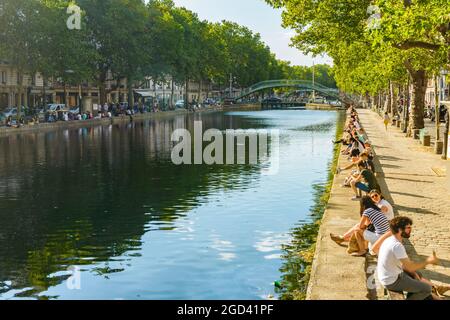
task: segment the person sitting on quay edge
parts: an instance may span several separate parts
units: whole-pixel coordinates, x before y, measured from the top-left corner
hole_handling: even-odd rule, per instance
[[[386,216],[389,222],[390,221],[394,219],[394,211],[392,206],[382,195],[378,190],[372,190],[369,194],[372,200],[380,209]]]
[[[349,230],[342,236],[336,235],[331,233],[330,236],[332,240],[339,244],[350,240],[354,233],[358,244],[359,251],[351,254],[354,256],[364,256],[367,252],[366,240],[370,243],[370,249],[385,233],[389,232],[389,222],[386,216],[368,195],[362,198],[360,205],[360,214],[361,218],[359,223]]]
[[[346,149],[342,151],[343,156],[344,155],[348,155],[351,154],[352,150],[357,149],[361,152],[364,151],[364,147],[359,144],[361,143],[357,141],[354,137],[350,137],[350,143]]]
[[[375,169],[373,161],[369,158],[369,156],[368,152],[364,151],[364,152],[360,154],[356,158],[352,157],[351,161],[352,163],[347,166],[343,168],[338,167],[337,172],[338,174],[342,172],[350,169],[356,166],[358,166],[357,165],[359,161],[363,161],[366,169],[373,171],[371,172],[375,172]]]
[[[12,127],[13,125],[12,121],[12,117],[10,116],[8,116],[6,120],[6,126],[8,127]]]
[[[360,172],[358,176],[351,181],[351,187],[354,192],[355,196],[350,200],[359,200],[360,198],[358,194],[358,190],[368,193],[372,190],[377,190],[382,191],[373,172],[365,168],[365,164],[364,161],[359,161],[357,165]],[[363,178],[365,181],[365,183],[362,182]]]
[[[422,262],[414,262],[410,260],[402,241],[410,238],[413,224],[412,220],[407,217],[397,217],[390,221],[390,232],[380,239],[373,249],[378,254],[377,269],[377,273],[378,279],[383,286],[389,290],[395,292],[407,292],[407,300],[440,300],[439,295],[443,295],[450,290],[450,286],[437,286],[420,274],[418,270],[423,269],[428,265],[438,265],[440,262],[435,253]],[[379,242],[383,244],[378,246]]]

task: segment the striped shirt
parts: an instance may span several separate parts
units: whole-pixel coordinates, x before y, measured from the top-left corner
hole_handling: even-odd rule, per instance
[[[374,226],[375,228],[375,233],[379,236],[380,236],[386,233],[390,230],[389,222],[385,214],[378,210],[376,210],[372,208],[369,208],[364,211],[363,216],[368,217],[370,221]]]

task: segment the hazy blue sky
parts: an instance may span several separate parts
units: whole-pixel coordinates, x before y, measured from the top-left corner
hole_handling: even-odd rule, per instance
[[[182,6],[198,14],[200,18],[215,22],[226,20],[232,21],[246,26],[255,32],[260,33],[263,40],[271,49],[275,53],[279,59],[291,61],[293,65],[312,65],[313,59],[304,55],[298,49],[289,47],[290,39],[292,31],[281,28],[281,10],[276,10],[271,7],[263,0],[174,0],[177,6]],[[314,63],[331,62],[329,58],[316,57]]]

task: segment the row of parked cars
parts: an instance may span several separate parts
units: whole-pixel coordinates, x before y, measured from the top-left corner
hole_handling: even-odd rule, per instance
[[[21,108],[20,115],[18,115],[18,107],[11,107],[7,108],[2,112],[0,112],[0,122],[9,117],[16,118],[17,116],[21,117],[34,116],[36,115],[40,117],[44,118],[46,112],[50,114],[54,113],[65,112],[76,114],[80,113],[79,107],[67,108],[65,104],[48,104],[45,112],[43,107],[34,109],[23,106]],[[203,105],[214,105],[219,103],[217,99],[207,98],[203,103]],[[178,100],[175,104],[175,108],[185,108],[185,100]],[[121,103],[125,108],[128,107],[128,103]]]
[[[7,108],[2,112],[0,112],[0,120],[3,120],[9,117],[16,118],[17,116],[22,117],[32,116],[37,115],[41,117],[45,116],[44,108],[36,108],[34,109],[23,106],[21,107],[20,115],[19,112],[17,107],[11,107]],[[75,114],[79,114],[79,108],[75,107],[70,109],[66,108],[65,104],[47,104],[47,112],[50,113],[67,112]]]

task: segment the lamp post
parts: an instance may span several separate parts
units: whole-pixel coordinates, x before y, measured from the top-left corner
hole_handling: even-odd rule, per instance
[[[315,62],[313,59],[313,70],[312,75],[313,91],[313,103],[314,103],[316,99],[315,98]]]
[[[229,84],[229,98],[231,98],[232,91],[233,79],[232,73],[230,73]]]

